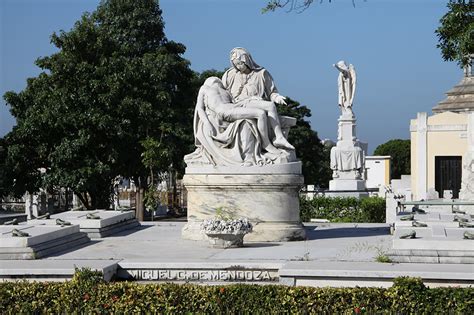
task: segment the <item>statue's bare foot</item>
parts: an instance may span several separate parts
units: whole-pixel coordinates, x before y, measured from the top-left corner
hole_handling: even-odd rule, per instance
[[[286,139],[282,137],[283,138],[276,138],[273,144],[276,147],[281,148],[289,150],[295,150],[294,146],[291,145]]]
[[[278,155],[282,152],[273,145],[270,144],[263,148],[268,152],[271,153]]]

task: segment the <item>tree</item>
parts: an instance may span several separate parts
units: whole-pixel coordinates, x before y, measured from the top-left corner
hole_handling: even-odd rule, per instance
[[[387,142],[378,146],[374,151],[374,155],[387,155],[391,156],[391,175],[390,173],[392,179],[400,179],[402,175],[411,173],[411,157],[410,153],[411,147],[411,140],[394,139]]]
[[[305,10],[314,3],[314,0],[270,0],[267,4],[262,10],[262,13],[264,13],[277,10],[277,9],[286,8],[290,11],[294,11],[301,12]],[[355,5],[355,0],[351,0],[351,1],[354,7]],[[320,3],[324,2],[324,0],[319,0]],[[330,3],[331,3],[331,0],[326,0]]]
[[[159,168],[180,163],[192,130],[193,99],[191,101],[193,72],[189,69],[189,62],[181,57],[186,48],[181,44],[170,41],[165,37],[160,8],[155,0],[103,0],[93,14],[85,13],[69,32],[54,33],[50,40],[60,50],[51,56],[37,59],[36,64],[44,71],[37,77],[28,80],[26,89],[18,93],[8,92],[3,96],[11,108],[11,113],[17,120],[17,125],[7,137],[9,142],[8,159],[12,161],[19,160],[13,167],[17,180],[27,173],[25,182],[16,183],[19,189],[25,191],[41,187],[69,187],[76,193],[87,208],[103,208],[109,206],[112,189],[112,179],[119,175],[134,179],[141,191],[147,187],[150,167],[141,161],[149,139],[154,139],[160,151],[153,165]],[[46,169],[44,174],[37,174],[40,168]]]
[[[0,137],[0,199],[4,196],[6,195],[5,188],[6,168],[6,153],[4,145],[4,139]]]
[[[324,147],[320,140],[316,131],[312,130],[310,123],[304,119],[311,116],[311,110],[288,97],[287,98],[287,105],[277,105],[279,114],[293,117],[297,119],[296,125],[290,129],[288,140],[295,148],[297,156],[302,162],[302,170],[306,184],[314,184],[323,187],[327,187],[332,173],[329,164],[329,156],[325,151]]]
[[[437,47],[441,49],[442,58],[446,61],[455,61],[462,67],[468,64],[470,55],[474,54],[474,2],[471,0],[452,0],[448,2],[447,6],[449,10],[440,20],[440,24],[441,24],[435,32],[437,34],[439,41]]]

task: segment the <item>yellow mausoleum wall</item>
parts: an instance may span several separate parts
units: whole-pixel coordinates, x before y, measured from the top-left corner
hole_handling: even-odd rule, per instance
[[[414,118],[410,123],[411,145],[411,164],[412,186],[412,193],[415,200],[423,198],[428,190],[435,187],[435,156],[464,156],[468,149],[467,132],[468,115],[461,113],[445,112],[427,117],[426,134],[418,128],[419,120]],[[426,178],[425,182],[426,186],[420,181],[420,177],[425,173]],[[426,142],[426,149],[423,150],[422,140]],[[419,169],[421,164],[426,170]],[[420,163],[420,159],[424,160],[424,163]],[[441,197],[443,192],[439,192]]]

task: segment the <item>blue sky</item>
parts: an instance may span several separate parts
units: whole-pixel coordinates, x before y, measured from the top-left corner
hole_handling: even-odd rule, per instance
[[[188,48],[184,56],[190,61],[192,70],[201,71],[212,68],[222,70],[229,66],[229,51],[236,46],[248,48],[256,62],[270,71],[281,94],[289,96],[312,109],[311,125],[321,138],[335,139],[337,135],[337,120],[340,113],[337,104],[337,70],[331,66],[342,58],[355,66],[359,78],[353,107],[357,120],[357,135],[361,141],[368,142],[371,153],[378,145],[394,138],[409,139],[409,120],[416,117],[416,113],[422,111],[431,112],[431,108],[445,98],[444,94],[461,79],[462,72],[454,62],[444,62],[436,46],[437,38],[434,32],[442,15],[447,11],[446,0],[356,0],[355,9],[350,0],[318,1],[302,14],[281,10],[274,13],[260,14],[266,0],[160,0],[165,22],[165,33],[169,39],[182,43]],[[21,91],[26,85],[26,79],[37,75],[41,71],[33,64],[36,58],[49,55],[57,50],[48,41],[51,34],[60,30],[69,30],[85,11],[93,12],[100,0],[0,0],[0,95],[10,90]],[[0,137],[10,131],[15,122],[2,98],[0,109]]]

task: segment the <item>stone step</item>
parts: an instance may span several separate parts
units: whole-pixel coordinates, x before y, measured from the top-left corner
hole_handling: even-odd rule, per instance
[[[460,210],[468,212],[469,207],[473,207],[471,206],[461,206],[453,205],[455,206],[449,205],[434,205],[426,206],[428,205],[423,205],[418,207],[421,209],[427,212],[450,213],[452,213],[453,209],[456,210]],[[411,212],[413,208],[413,206],[406,206],[404,212]]]
[[[422,278],[424,284],[430,287],[435,287],[451,285],[462,286],[471,286],[474,280],[473,265],[462,265],[442,264],[426,266],[426,264],[418,264],[414,263],[408,264],[398,264],[367,262],[336,262],[314,261],[304,262],[296,261],[287,263],[279,270],[280,283],[288,285],[304,286],[333,287],[388,287],[392,286],[394,278],[403,276],[416,277]]]
[[[135,228],[135,227],[140,226],[140,224],[137,220],[133,218],[126,221],[121,222],[104,227],[105,228],[95,229],[81,228],[81,232],[83,232],[87,233],[89,237],[94,239],[99,238],[110,236],[114,234],[120,233],[120,232]]]
[[[89,268],[103,273],[104,280],[109,281],[115,276],[117,269],[117,260],[95,260],[91,259],[81,260],[62,260],[44,259],[42,260],[0,260],[0,279],[4,281],[16,281],[20,280],[39,281],[62,281],[69,280],[73,277],[74,273],[77,268]]]
[[[474,250],[469,251],[467,250],[428,250],[418,249],[416,250],[412,249],[410,250],[393,250],[387,253],[387,255],[392,262],[403,263],[419,263],[442,264],[474,264]],[[474,273],[474,266],[472,270]]]
[[[448,228],[456,228],[460,227],[459,222],[434,221],[422,220],[417,221],[425,224],[429,227],[442,226]],[[406,228],[413,227],[413,221],[398,221],[394,224],[396,229],[401,228]]]
[[[424,222],[455,222],[454,219],[457,218],[461,218],[465,219],[469,222],[472,222],[473,220],[472,216],[468,214],[439,213],[436,212],[432,213],[420,214],[405,212],[398,214],[396,218],[396,222],[408,222],[400,219],[404,217],[413,214],[414,216],[414,220]]]
[[[399,237],[411,231],[416,231],[416,239],[427,239],[431,238],[442,239],[446,238],[451,239],[464,239],[464,232],[467,231],[472,233],[474,232],[474,228],[454,227],[446,227],[437,225],[430,227],[400,227],[396,229],[393,235],[394,239]]]

